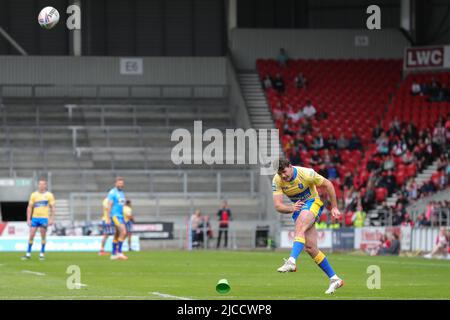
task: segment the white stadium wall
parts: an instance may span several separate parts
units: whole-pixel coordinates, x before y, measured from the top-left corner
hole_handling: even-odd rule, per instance
[[[388,58],[403,59],[404,48],[411,45],[399,30],[395,29],[378,30],[374,31],[362,29],[317,29],[313,30],[303,29],[232,29],[229,41],[231,51],[238,69],[245,70],[255,69],[255,63],[258,58],[276,58],[279,48],[284,47],[290,57],[306,59],[374,59]]]

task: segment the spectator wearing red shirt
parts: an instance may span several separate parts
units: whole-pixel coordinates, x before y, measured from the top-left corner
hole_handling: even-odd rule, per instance
[[[219,249],[222,236],[223,234],[224,238],[224,248],[227,248],[228,244],[228,232],[229,224],[232,219],[232,216],[231,211],[228,207],[227,201],[224,201],[221,208],[218,212],[217,215],[219,219],[219,230],[217,244],[217,249],[218,247]]]
[[[414,222],[410,217],[409,213],[405,213],[404,218],[401,224],[403,226],[409,226],[413,227],[414,226]]]
[[[345,214],[344,218],[345,220],[345,226],[348,227],[352,227],[353,225],[353,221],[354,213],[351,211],[347,211]]]

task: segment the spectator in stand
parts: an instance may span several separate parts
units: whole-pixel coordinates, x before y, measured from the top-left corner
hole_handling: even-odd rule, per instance
[[[450,161],[448,161],[446,169],[446,177],[447,177],[446,179],[448,185],[450,182]]]
[[[329,117],[328,116],[327,112],[326,112],[322,110],[323,111],[319,111],[316,118],[318,119],[316,120],[325,120]]]
[[[376,141],[378,154],[385,155],[389,153],[389,141],[387,136],[385,132],[382,132],[379,138]]]
[[[388,190],[388,194],[390,194],[394,193],[397,188],[396,178],[395,177],[392,170],[389,170],[386,176],[383,177],[382,180],[381,186],[386,188]]]
[[[419,139],[413,151],[414,157],[416,158],[416,162],[418,171],[422,171],[424,168],[426,164],[426,146],[421,139]]]
[[[407,191],[405,190],[401,190],[397,191],[397,197],[396,204],[394,205],[398,206],[400,203],[402,206],[402,208],[405,208],[409,203],[407,196]]]
[[[326,165],[322,162],[319,166],[318,170],[317,171],[318,174],[328,179],[329,178],[328,175],[328,171]]]
[[[437,191],[437,190],[433,182],[431,180],[429,181],[423,182],[423,183],[419,188],[419,196],[421,197],[425,197]]]
[[[316,229],[327,229],[328,227],[326,220],[320,219],[318,223],[317,221],[315,225]],[[321,218],[322,217],[326,217],[326,216],[322,214]]]
[[[217,214],[217,215],[219,219],[219,230],[217,244],[217,249],[218,247],[219,249],[222,236],[223,234],[224,238],[224,248],[228,248],[228,232],[229,224],[232,219],[232,214],[230,209],[229,209],[227,201],[223,201],[222,206],[219,210]]]
[[[387,171],[395,169],[395,162],[392,156],[388,155],[385,159],[383,163],[382,168],[385,171]]]
[[[350,211],[346,211],[344,215],[344,219],[343,226],[348,227],[352,227],[353,225],[354,216],[354,212]]]
[[[299,132],[297,132],[296,138],[294,144],[298,152],[302,151],[300,150],[305,150],[307,149],[305,140],[303,135]]]
[[[337,141],[334,135],[332,134],[330,134],[325,142],[326,148],[331,150],[335,150],[337,147]]]
[[[299,89],[306,87],[307,82],[305,78],[302,73],[299,73],[295,78],[294,80],[296,88]]]
[[[345,137],[343,133],[341,133],[338,140],[337,141],[337,148],[340,150],[347,149],[349,145],[349,142]]]
[[[392,216],[392,226],[399,226],[403,220],[402,213],[398,208],[393,207]]]
[[[408,139],[417,140],[418,136],[417,129],[414,125],[415,124],[409,123],[406,128],[405,135],[405,137],[408,141]]]
[[[293,106],[289,106],[288,109],[288,116],[294,123],[295,124],[299,122],[304,116],[302,110],[300,109],[296,111],[291,107]]]
[[[283,109],[274,108],[273,111],[274,120],[277,121],[283,121],[284,119],[285,114],[284,113],[282,110]]]
[[[378,161],[378,157],[370,157],[372,158],[368,159],[366,166],[366,169],[369,173],[373,171],[378,170],[379,166],[380,166]]]
[[[353,130],[351,137],[349,141],[349,147],[348,145],[349,150],[360,150],[362,149],[362,145],[360,139]]]
[[[323,162],[327,165],[331,164],[331,158],[328,150],[326,148],[323,152]]]
[[[408,198],[414,201],[418,199],[418,187],[416,182],[414,178],[410,178],[407,184]]]
[[[341,226],[339,219],[334,217],[333,215],[331,218],[331,221],[329,225],[328,224],[328,228],[333,229],[339,229]]]
[[[447,149],[450,149],[450,113],[447,114],[447,119],[445,124],[446,132],[446,141]]]
[[[327,177],[330,181],[339,180],[339,174],[336,167],[333,163],[329,163],[326,167],[327,173]]]
[[[353,221],[353,226],[357,228],[365,226],[364,225],[364,224],[366,217],[366,213],[363,209],[360,203],[359,205],[358,203],[357,210],[354,214]]]
[[[383,201],[382,205],[381,203],[381,208],[379,211],[379,217],[381,221],[382,224],[380,225],[389,225],[388,220],[390,212],[390,208],[388,206],[386,201]]]
[[[313,127],[311,122],[309,118],[304,117],[304,122],[300,129],[301,134],[304,135],[310,134],[313,130]]]
[[[354,212],[357,206],[358,202],[358,194],[356,190],[352,187],[351,187],[347,189],[344,189],[344,205],[345,211],[350,211]]]
[[[403,220],[401,224],[401,226],[407,226],[414,227],[414,222],[410,217],[409,213],[405,213]]]
[[[416,219],[415,225],[419,227],[423,227],[431,225],[430,224],[428,220],[427,220],[425,215],[426,214],[422,213],[418,215]]]
[[[272,86],[272,81],[271,77],[267,74],[263,79],[263,88],[266,90],[270,88],[272,88],[273,84]]]
[[[277,57],[277,61],[279,65],[283,67],[286,66],[289,60],[289,56],[287,54],[285,49],[284,48],[280,48],[279,53]]]
[[[292,131],[287,118],[287,114],[284,119],[283,130],[285,135],[289,135],[292,136],[296,134]]]
[[[332,155],[331,159],[331,163],[332,162],[336,164],[342,164],[342,159],[339,152],[337,151]]]
[[[395,141],[392,147],[392,153],[397,157],[399,157],[403,155],[407,150],[407,146],[405,140],[402,140],[400,139]]]
[[[311,166],[317,166],[322,164],[323,162],[320,156],[317,151],[313,151],[313,154],[311,155],[310,162]]]
[[[346,187],[347,188],[353,187],[354,184],[353,179],[354,179],[352,174],[349,171],[345,173],[343,184],[344,189],[344,191]],[[357,167],[355,170],[355,176],[359,175],[357,173]]]
[[[366,190],[364,196],[362,200],[362,204],[364,208],[371,208],[375,202],[375,188],[373,176],[375,174],[373,173],[372,172],[367,183]]]
[[[414,96],[421,94],[422,94],[422,92],[421,85],[414,80],[411,87],[411,94]]]
[[[280,94],[283,94],[285,90],[285,86],[284,81],[279,73],[278,72],[274,80],[273,81],[273,86],[276,91]]]
[[[432,251],[432,252],[426,255],[423,256],[426,258],[431,258],[438,254],[443,257],[447,257],[448,251],[449,240],[449,236],[447,231],[445,227],[441,227],[435,241],[435,246]]]
[[[299,165],[301,162],[301,158],[299,152],[294,151],[289,158],[292,164],[295,165]]]
[[[375,142],[379,137],[380,137],[383,132],[383,128],[382,128],[380,123],[377,123],[376,127],[373,129],[372,133],[372,137]]]
[[[315,108],[312,104],[311,100],[307,100],[305,107],[303,109],[303,113],[306,118],[312,118],[314,117],[316,113],[316,109]]]
[[[402,159],[403,164],[407,165],[412,163],[415,162],[415,157],[413,153],[411,151],[407,150],[402,156],[401,161]]]
[[[434,78],[432,78],[431,82],[428,87],[428,94],[429,96],[428,101],[432,102],[435,101],[441,101],[442,94],[442,86],[440,82],[439,82]]]
[[[425,215],[427,221],[431,221],[431,218],[434,214],[435,209],[434,202],[435,201],[430,201],[428,205],[426,210]]]
[[[392,122],[391,122],[387,133],[389,137],[390,136],[400,136],[401,130],[401,124],[397,117],[396,116]]]
[[[444,149],[446,144],[446,130],[442,121],[439,121],[435,127],[433,131],[433,135],[432,142],[433,142],[438,145],[441,149]]]
[[[325,147],[325,143],[322,134],[320,133],[319,135],[315,137],[313,141],[312,148],[315,150],[321,150]]]
[[[448,162],[448,155],[446,154],[441,154],[437,160],[436,164],[437,168],[437,171],[445,170],[447,166]]]

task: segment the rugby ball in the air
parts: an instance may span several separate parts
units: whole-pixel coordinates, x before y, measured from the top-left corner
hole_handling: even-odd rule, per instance
[[[41,10],[38,17],[38,21],[41,27],[45,29],[52,29],[59,21],[60,16],[58,11],[54,8],[49,6],[50,7],[46,7]]]

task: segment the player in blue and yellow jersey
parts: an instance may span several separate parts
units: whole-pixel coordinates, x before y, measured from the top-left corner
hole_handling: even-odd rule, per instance
[[[285,261],[284,265],[277,269],[278,272],[294,272],[297,270],[296,265],[296,261],[303,249],[311,256],[319,267],[326,273],[330,280],[330,285],[328,289],[325,293],[329,294],[333,293],[343,285],[343,280],[339,278],[333,270],[325,255],[317,248],[317,231],[315,228],[315,222],[318,221],[323,210],[324,205],[320,198],[316,187],[324,187],[328,193],[331,203],[331,212],[332,216],[338,218],[340,214],[337,204],[336,196],[333,184],[328,180],[317,173],[312,169],[301,167],[292,166],[288,160],[283,159],[279,161],[278,172],[274,177],[272,186],[273,190],[273,197],[275,208],[278,212],[286,214],[291,214],[295,224],[295,236],[290,258]],[[283,193],[294,203],[289,205],[283,204]]]
[[[124,179],[121,177],[117,177],[114,188],[110,190],[107,197],[108,201],[108,211],[110,214],[113,224],[115,228],[115,232],[113,242],[113,248],[111,258],[113,260],[119,259],[120,260],[124,260],[128,259],[122,252],[122,246],[127,234],[125,223],[123,210],[126,202],[126,199],[123,191],[124,185]]]
[[[124,218],[126,226],[127,231],[128,245],[129,251],[132,251],[132,228],[134,221],[134,217],[132,213],[132,209],[131,200],[127,199],[124,208]]]
[[[38,229],[40,229],[41,239],[41,243],[40,260],[44,260],[45,253],[46,237],[47,227],[52,225],[55,213],[55,199],[52,193],[47,190],[47,183],[45,179],[40,179],[38,182],[38,190],[32,193],[30,197],[27,209],[27,223],[30,228],[30,232],[27,252],[23,259],[30,259],[32,247],[35,235]]]
[[[104,251],[105,244],[109,236],[114,234],[114,227],[111,220],[110,213],[108,210],[108,198],[105,198],[102,203],[103,216],[102,217],[102,232],[103,236],[100,250],[99,255],[103,256],[108,254]]]

